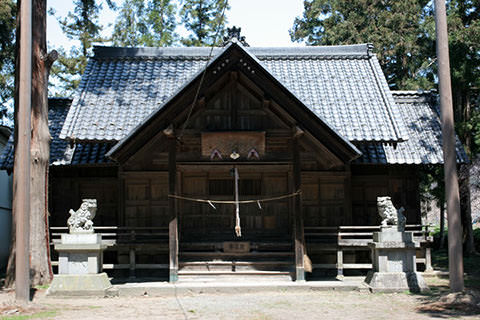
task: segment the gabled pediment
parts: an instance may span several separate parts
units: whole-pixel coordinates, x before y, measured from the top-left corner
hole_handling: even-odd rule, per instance
[[[144,146],[154,137],[167,128],[173,128],[175,136],[180,139],[189,128],[209,131],[242,130],[263,130],[277,126],[287,128],[301,127],[315,140],[319,142],[332,154],[346,164],[360,155],[359,150],[308,108],[264,67],[261,62],[238,43],[230,43],[201,70],[160,107],[112,148],[108,155],[119,162],[123,162]]]

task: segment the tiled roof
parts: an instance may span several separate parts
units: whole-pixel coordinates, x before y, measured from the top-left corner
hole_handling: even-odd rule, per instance
[[[108,163],[112,162],[105,157],[105,153],[114,145],[110,143],[75,143],[71,149],[69,141],[59,139],[59,134],[64,122],[72,101],[71,99],[63,98],[49,98],[49,123],[50,133],[52,137],[52,141],[50,147],[50,161],[51,165],[68,165],[99,164]],[[0,156],[0,169],[9,169],[13,168],[14,154],[13,133],[9,139],[7,144],[3,152]]]
[[[374,144],[370,143],[366,144],[357,144],[358,148],[362,151],[363,156],[355,161],[358,163],[385,164],[443,164],[442,138],[441,127],[439,116],[439,111],[436,96],[430,92],[398,91],[392,91],[399,112],[403,118],[409,133],[410,140],[395,145],[389,144]],[[457,162],[461,163],[465,163],[469,161],[462,145],[457,136],[456,141],[456,146]]]
[[[345,138],[350,141],[359,141],[394,142],[408,139],[407,131],[398,114],[386,81],[375,56],[371,54],[371,49],[369,45],[286,48],[242,48],[257,58],[267,70],[307,106]],[[61,133],[62,138],[96,141],[119,141],[154,111],[162,107],[164,102],[202,70],[208,61],[209,48],[119,48],[95,47],[95,57],[90,59],[66,120]],[[224,49],[217,48],[212,51],[214,55],[221,55]]]
[[[393,91],[393,96],[397,102],[396,107],[403,118],[409,131],[410,140],[393,145],[378,143],[356,143],[357,146],[363,154],[355,163],[372,164],[443,164],[443,153],[441,147],[441,129],[437,101],[434,95],[429,92]],[[49,124],[52,137],[51,150],[51,165],[89,165],[108,164],[113,162],[105,158],[105,154],[110,150],[114,143],[83,142],[74,144],[74,148],[70,149],[68,142],[59,138],[59,132],[65,119],[71,99],[49,98]],[[0,168],[13,168],[13,138],[11,137],[3,153],[0,157]],[[457,137],[457,162],[462,163],[468,162],[468,158]]]

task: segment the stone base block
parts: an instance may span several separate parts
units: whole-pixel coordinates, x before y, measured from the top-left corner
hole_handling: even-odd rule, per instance
[[[423,292],[430,291],[423,277],[420,273],[416,272],[374,272],[370,271],[367,276],[365,280],[366,283],[369,287],[372,292],[402,292],[406,291],[415,292]]]
[[[55,275],[53,280],[47,292],[47,296],[69,296],[73,297],[80,296],[105,297],[119,295],[115,293],[106,273],[101,273],[99,274],[67,275]]]

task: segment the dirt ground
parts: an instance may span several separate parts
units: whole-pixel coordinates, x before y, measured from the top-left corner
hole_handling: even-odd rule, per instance
[[[155,297],[147,296],[94,299],[78,298],[62,299],[45,297],[45,290],[38,290],[32,304],[24,308],[14,305],[14,292],[0,292],[0,319],[176,319],[289,319],[406,319],[480,319],[480,305],[448,305],[439,302],[439,298],[446,293],[446,282],[437,279],[429,281],[433,292],[426,295],[419,295],[406,293],[390,294],[375,294],[364,292],[315,291],[305,292],[271,292],[236,294],[186,294],[169,297]]]

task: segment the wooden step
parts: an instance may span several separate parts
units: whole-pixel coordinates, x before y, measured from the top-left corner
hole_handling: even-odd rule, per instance
[[[195,275],[204,276],[227,275],[260,275],[267,276],[286,275],[290,275],[291,273],[287,271],[256,271],[258,270],[252,271],[248,270],[244,271],[191,271],[179,270],[177,275],[188,275],[190,276]]]
[[[208,252],[192,251],[183,251],[179,253],[179,257],[253,257],[290,257],[295,256],[293,252],[280,251],[276,252],[272,251],[268,252],[259,252],[237,253],[214,252],[206,251]]]
[[[179,262],[179,266],[180,270],[189,271],[229,271],[233,272],[246,271],[291,271],[293,268],[293,261],[278,260],[270,261],[183,261]]]

